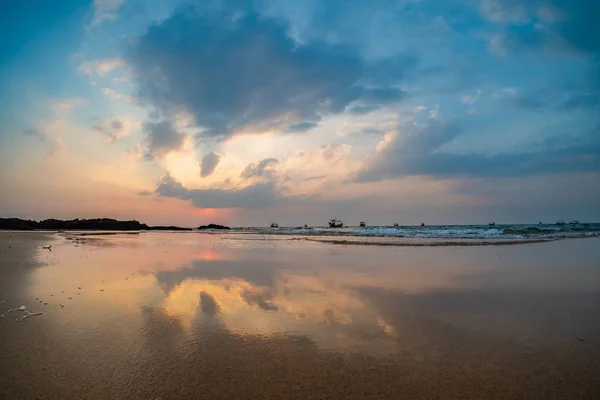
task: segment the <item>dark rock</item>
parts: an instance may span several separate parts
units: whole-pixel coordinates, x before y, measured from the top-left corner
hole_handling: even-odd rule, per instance
[[[223,230],[228,230],[232,228],[225,226],[211,223],[211,224],[199,226],[197,229],[200,230],[212,229]]]
[[[155,226],[151,227],[145,224],[135,220],[123,221],[107,218],[83,219],[64,220],[52,219],[48,219],[40,221],[26,220],[15,218],[0,218],[0,230],[57,230],[60,232],[67,230],[97,230],[120,231],[157,230],[186,231],[191,231],[193,228],[185,228],[174,226]]]
[[[155,230],[174,231],[191,231],[194,229],[190,228],[186,228],[174,226],[153,226],[149,227],[149,230]]]

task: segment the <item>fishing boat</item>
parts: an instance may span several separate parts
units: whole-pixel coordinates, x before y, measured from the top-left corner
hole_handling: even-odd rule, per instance
[[[394,223],[394,227],[398,227],[400,225],[398,223]]]
[[[577,220],[572,220],[568,223],[574,225],[579,224],[579,221]]]
[[[273,222],[273,223],[270,224],[270,227],[273,228],[278,228],[279,225],[278,224]]]
[[[336,218],[334,218],[329,221],[329,227],[334,228],[339,228],[343,227],[343,222],[340,220]]]
[[[495,222],[491,222],[487,225],[491,226],[495,226],[496,225]]]
[[[366,225],[366,223],[364,222],[360,222],[360,227],[365,227]]]
[[[566,224],[564,220],[560,220],[556,222],[556,225],[560,225],[558,226],[564,225]]]
[[[420,227],[421,225],[421,227],[425,227],[425,223],[421,223]]]

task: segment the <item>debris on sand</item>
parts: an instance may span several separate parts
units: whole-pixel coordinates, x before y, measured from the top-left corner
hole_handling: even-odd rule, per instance
[[[9,314],[10,312],[21,311],[26,311],[26,307],[24,306],[20,306],[20,307],[13,309],[8,310]]]
[[[19,318],[15,319],[15,322],[20,322],[31,317],[32,317],[44,314],[41,312],[33,313],[29,311],[27,311]]]
[[[577,337],[578,340],[585,343],[586,342],[588,342],[582,337]]]

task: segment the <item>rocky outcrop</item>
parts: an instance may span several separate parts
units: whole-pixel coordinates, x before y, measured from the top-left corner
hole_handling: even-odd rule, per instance
[[[211,223],[211,224],[199,226],[197,229],[200,230],[213,229],[224,230],[228,230],[232,228],[225,226]]]

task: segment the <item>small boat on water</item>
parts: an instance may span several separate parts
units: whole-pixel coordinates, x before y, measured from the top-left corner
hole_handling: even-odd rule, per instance
[[[278,224],[273,222],[273,223],[270,224],[270,227],[273,228],[278,228],[279,225]]]
[[[487,225],[491,226],[495,226],[496,225],[495,222],[489,222],[489,224]]]
[[[398,227],[400,225],[398,223],[394,223],[394,227]]]
[[[329,221],[329,227],[334,228],[339,228],[343,227],[343,223],[341,220],[334,218]]]
[[[425,227],[425,223],[421,223],[420,227],[421,225],[421,227]]]
[[[366,225],[366,223],[364,222],[360,222],[360,227],[365,227]]]
[[[560,225],[558,226],[564,225],[566,224],[564,220],[560,220],[556,222],[556,225]]]
[[[577,220],[572,220],[568,222],[570,223],[569,224],[575,225],[579,224],[579,221]]]

